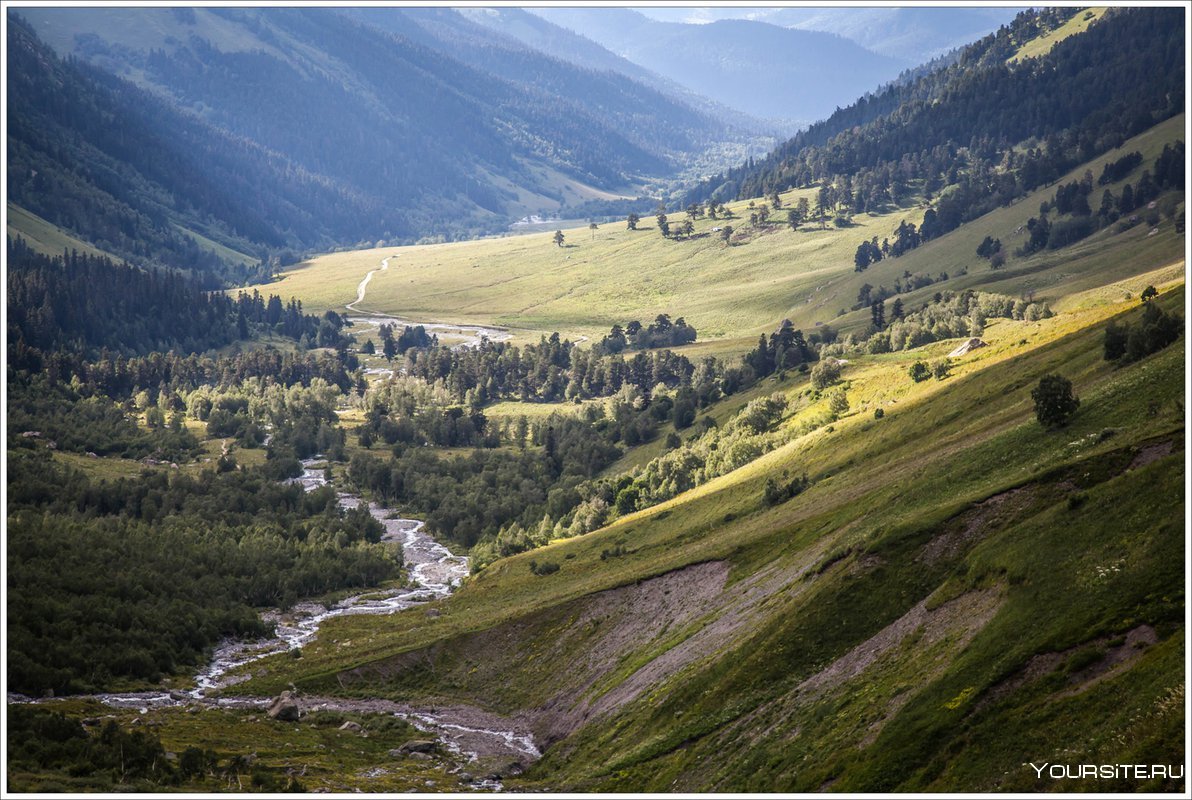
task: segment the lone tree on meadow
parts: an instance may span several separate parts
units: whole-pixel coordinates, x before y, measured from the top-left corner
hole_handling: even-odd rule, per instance
[[[592,221],[589,225],[589,231],[590,229],[592,239],[594,240],[595,233],[598,228],[597,222]]]
[[[733,226],[727,225],[722,227],[720,234],[721,239],[726,243],[724,244],[731,246],[731,239],[733,232]]]
[[[553,239],[554,243],[559,247],[563,246],[565,238],[561,230],[556,230]]]
[[[637,225],[640,221],[640,216],[635,213],[630,213],[627,217],[627,230],[637,230]]]
[[[1035,405],[1036,416],[1039,423],[1048,428],[1062,427],[1079,407],[1080,401],[1073,393],[1071,381],[1058,374],[1048,374],[1041,378],[1036,388],[1032,390],[1031,395]]]
[[[1147,285],[1142,292],[1140,296],[1141,303],[1146,303],[1158,296],[1158,293],[1156,289],[1153,285]]]

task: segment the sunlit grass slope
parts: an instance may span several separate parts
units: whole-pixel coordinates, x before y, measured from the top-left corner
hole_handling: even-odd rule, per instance
[[[1007,61],[1012,63],[1022,59],[1040,57],[1047,54],[1057,44],[1067,38],[1085,31],[1105,14],[1107,9],[1103,7],[1081,9],[1070,19],[1056,29],[1042,34],[1029,40]]]

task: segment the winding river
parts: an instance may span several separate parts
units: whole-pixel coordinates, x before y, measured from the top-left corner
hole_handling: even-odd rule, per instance
[[[368,511],[386,528],[381,541],[401,544],[411,587],[372,590],[345,598],[329,606],[311,602],[299,603],[284,613],[276,609],[263,613],[261,618],[276,625],[274,637],[250,641],[225,641],[216,649],[210,662],[195,675],[195,687],[187,691],[156,691],[98,694],[91,697],[113,707],[141,710],[201,704],[228,707],[262,707],[271,704],[271,698],[217,696],[213,694],[251,677],[239,669],[262,658],[302,647],[315,638],[322,623],[334,617],[355,614],[389,614],[444,598],[456,589],[469,572],[468,557],[456,555],[424,533],[422,521],[395,517],[386,509],[369,502]],[[300,699],[307,711],[320,709],[390,713],[402,717],[418,729],[438,737],[448,750],[472,762],[482,755],[526,763],[541,756],[528,730],[508,730],[500,726],[513,723],[475,708],[460,707],[434,711],[386,701],[352,700],[327,697]],[[322,459],[305,459],[301,476],[292,480],[310,491],[326,484],[323,471],[316,466]],[[340,506],[356,509],[363,501],[352,494],[338,493]],[[9,693],[8,702],[46,702]],[[478,781],[477,788],[501,788],[495,780]]]

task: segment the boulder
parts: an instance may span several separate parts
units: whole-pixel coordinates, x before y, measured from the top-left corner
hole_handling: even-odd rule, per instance
[[[350,720],[344,722],[339,728],[339,730],[344,731],[361,732],[362,726],[358,723]]]
[[[970,352],[975,349],[986,346],[986,343],[979,338],[974,337],[961,344],[948,354],[948,357],[953,358],[962,356]]]
[[[297,721],[301,714],[301,709],[293,692],[286,690],[279,695],[268,708],[268,716],[279,721]]]
[[[437,747],[437,742],[433,740],[412,740],[400,746],[399,752],[404,755],[419,753],[425,754],[433,752]]]

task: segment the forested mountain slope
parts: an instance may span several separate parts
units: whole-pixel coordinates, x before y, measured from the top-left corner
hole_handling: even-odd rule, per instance
[[[708,180],[689,195],[689,200],[766,195],[772,191],[846,176],[867,197],[900,199],[900,190],[910,179],[927,179],[932,191],[948,184],[959,170],[994,172],[999,165],[1009,188],[988,177],[988,192],[1015,194],[1052,179],[1056,174],[1183,110],[1183,44],[1185,33],[1183,16],[1172,8],[1145,13],[1131,9],[1115,9],[1083,33],[1061,41],[1039,58],[1013,60],[1021,45],[1081,11],[1060,9],[1023,13],[1010,25],[967,48],[956,62],[907,83],[892,85],[879,94],[865,97],[784,143],[767,157]],[[1020,153],[1012,149],[1030,138],[1030,146]]]

